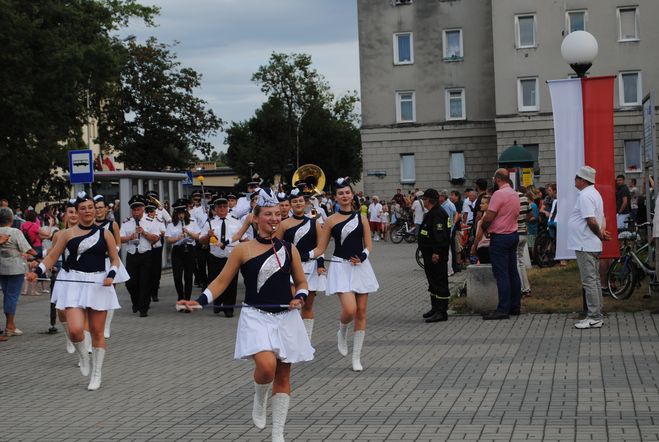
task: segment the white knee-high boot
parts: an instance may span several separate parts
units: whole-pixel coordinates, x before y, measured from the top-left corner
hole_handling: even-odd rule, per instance
[[[79,365],[82,376],[88,376],[90,372],[90,357],[87,351],[87,345],[85,340],[78,342],[73,342],[74,347],[79,356]]]
[[[273,383],[261,384],[254,382],[255,392],[252,417],[254,424],[257,428],[263,429],[266,425],[266,417],[267,401]]]
[[[348,356],[348,352],[347,335],[348,327],[350,323],[344,324],[340,322],[340,326],[337,335],[337,344],[339,353],[344,356]]]
[[[278,393],[272,396],[272,442],[285,442],[284,437],[284,429],[288,411],[290,400],[290,395],[283,393]]]
[[[91,334],[89,331],[85,330],[84,333],[84,341],[86,345],[87,353],[90,354],[92,353],[92,339]]]
[[[99,389],[101,385],[101,373],[105,354],[107,349],[94,347],[92,351],[92,357],[91,355],[92,365],[90,382],[87,389],[91,391]]]
[[[105,339],[110,338],[111,334],[111,328],[110,330],[112,320],[114,315],[114,309],[112,309],[107,311],[106,319],[105,322],[104,335]]]
[[[306,331],[308,335],[309,340],[311,340],[312,336],[314,323],[314,319],[303,319],[303,321]]]
[[[354,332],[353,341],[352,366],[353,371],[359,372],[363,370],[363,368],[360,361],[360,357],[364,339],[365,335],[365,330],[358,330]]]
[[[72,343],[70,339],[69,332],[68,324],[67,322],[63,322],[61,323],[65,331],[66,347],[67,353],[72,354],[76,352],[76,350]]]

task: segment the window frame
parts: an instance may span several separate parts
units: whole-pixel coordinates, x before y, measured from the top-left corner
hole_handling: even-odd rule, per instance
[[[466,120],[466,97],[465,88],[445,88],[445,117],[446,121],[457,121]],[[458,118],[451,117],[450,108],[451,92],[461,92],[462,116]]]
[[[623,6],[617,7],[616,12],[617,19],[618,25],[618,42],[633,42],[640,41],[639,5],[635,6],[631,5],[629,6]],[[635,12],[635,38],[623,38],[622,33],[622,27],[621,12],[624,10],[632,10],[632,8]]]
[[[620,71],[618,74],[618,87],[619,91],[618,97],[619,101],[619,105],[621,108],[630,107],[637,107],[642,105],[643,94],[642,81],[642,76],[640,70],[633,71]],[[637,74],[637,101],[632,103],[628,103],[624,101],[625,97],[624,83],[623,76],[627,74]]]
[[[624,139],[623,142],[623,161],[624,169],[625,173],[639,173],[643,172],[643,144],[641,139]],[[637,169],[629,169],[627,163],[627,142],[638,142],[639,160],[639,164]]]
[[[537,13],[528,13],[526,14],[519,14],[515,15],[515,41],[516,49],[524,49],[535,48],[538,46],[537,29]],[[520,26],[519,19],[521,18],[525,18],[528,17],[533,17],[533,45],[522,45],[521,42]]]
[[[416,183],[416,161],[414,153],[400,153],[400,180],[401,184],[411,184]],[[414,176],[412,178],[408,178],[404,177],[404,166],[403,168],[404,161],[404,157],[412,157],[413,165]]]
[[[518,77],[517,80],[517,90],[518,112],[538,112],[540,108],[540,98],[539,77]],[[535,106],[524,106],[523,98],[523,94],[522,81],[526,80],[535,80],[535,95],[536,101]]]
[[[393,49],[394,65],[410,65],[414,63],[414,43],[413,32],[409,31],[410,32],[395,32],[393,35]],[[409,35],[410,43],[410,61],[401,61],[399,58],[400,54],[399,51],[399,47],[398,36],[402,35]]]
[[[583,13],[584,15],[584,31],[587,31],[588,27],[588,10],[586,9],[575,9],[573,10],[567,10],[566,13],[566,35],[568,35],[572,32],[571,29],[571,21],[570,14],[577,13]]]
[[[412,123],[416,122],[416,107],[415,90],[406,90],[404,91],[396,91],[395,95],[396,99],[396,122],[400,124],[403,123]],[[401,96],[405,94],[411,94],[412,96],[411,103],[412,101],[412,120],[402,120],[402,115],[401,102],[402,104]]]
[[[442,39],[443,57],[443,61],[460,61],[464,60],[464,53],[463,28],[450,28],[442,30]],[[454,32],[459,31],[460,55],[458,56],[449,57],[447,51],[448,47],[447,40],[448,42],[447,35],[448,32]]]

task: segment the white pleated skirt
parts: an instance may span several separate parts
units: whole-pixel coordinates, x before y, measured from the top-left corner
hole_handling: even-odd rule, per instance
[[[250,359],[257,353],[264,351],[274,352],[277,358],[286,363],[293,363],[309,361],[313,360],[315,351],[311,345],[299,310],[291,310],[278,313],[272,313],[249,307],[244,307],[241,312],[237,332],[234,359]]]
[[[355,266],[348,260],[333,256],[327,272],[327,282],[326,295],[333,295],[337,293],[353,292],[356,293],[374,293],[380,288],[371,265],[369,259]]]
[[[102,284],[107,274],[105,271],[101,272],[91,273],[81,272],[72,270],[68,271],[61,269],[58,273],[57,278],[52,291],[51,302],[55,304],[57,309],[62,310],[68,308],[90,308],[94,310],[103,311],[117,309],[121,308],[115,290],[113,286],[103,286]],[[68,282],[70,281],[81,281],[79,282]]]
[[[317,260],[314,259],[303,263],[303,267],[308,286],[308,291],[325,291],[327,284],[326,274],[319,275],[317,271],[318,269]]]
[[[120,260],[120,264],[116,275],[114,278],[114,282],[115,284],[119,283],[123,283],[129,280],[130,277],[123,263]],[[105,267],[106,275],[109,271],[111,266],[111,262],[109,258],[105,258]]]

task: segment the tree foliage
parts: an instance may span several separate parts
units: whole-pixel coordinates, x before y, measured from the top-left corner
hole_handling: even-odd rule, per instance
[[[206,108],[206,102],[194,95],[194,90],[200,86],[201,75],[192,69],[181,67],[170,47],[151,38],[143,45],[129,44],[127,62],[121,75],[121,82],[115,93],[108,97],[102,113],[99,136],[102,147],[111,147],[120,152],[119,160],[124,162],[126,169],[139,169],[160,170],[170,168],[186,168],[195,161],[195,151],[206,157],[210,155],[213,147],[207,140],[208,136],[216,133],[223,123],[211,110]]]
[[[98,115],[102,98],[106,96],[119,75],[123,53],[121,42],[111,34],[128,23],[129,18],[139,18],[151,24],[157,8],[142,6],[135,0],[41,0],[37,2],[21,0],[0,0],[0,103],[0,162],[3,166],[0,182],[3,194],[21,205],[33,204],[50,197],[61,197],[66,183],[56,175],[57,168],[66,168],[67,149],[81,146],[81,128],[90,116]]]
[[[272,53],[268,64],[259,68],[252,78],[269,98],[249,120],[232,124],[227,131],[227,163],[246,180],[250,173],[250,161],[255,163],[254,170],[271,182],[275,175],[281,174],[288,183],[295,168],[298,146],[301,164],[310,163],[318,164],[324,171],[330,183],[339,176],[359,177],[362,169],[361,138],[356,124],[358,120],[355,110],[358,98],[355,92],[335,99],[324,77],[312,68],[311,56],[304,54],[286,54]]]

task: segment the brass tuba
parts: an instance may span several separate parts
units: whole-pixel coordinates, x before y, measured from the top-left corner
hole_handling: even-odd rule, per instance
[[[314,195],[320,195],[323,191],[326,180],[324,172],[319,166],[312,164],[306,164],[299,167],[293,174],[292,181],[293,186],[297,186],[298,183],[303,182],[305,183],[305,191],[313,194]]]
[[[161,202],[158,199],[151,195],[149,195],[148,198],[149,201],[157,207],[155,208],[162,209],[163,207],[163,206]]]

